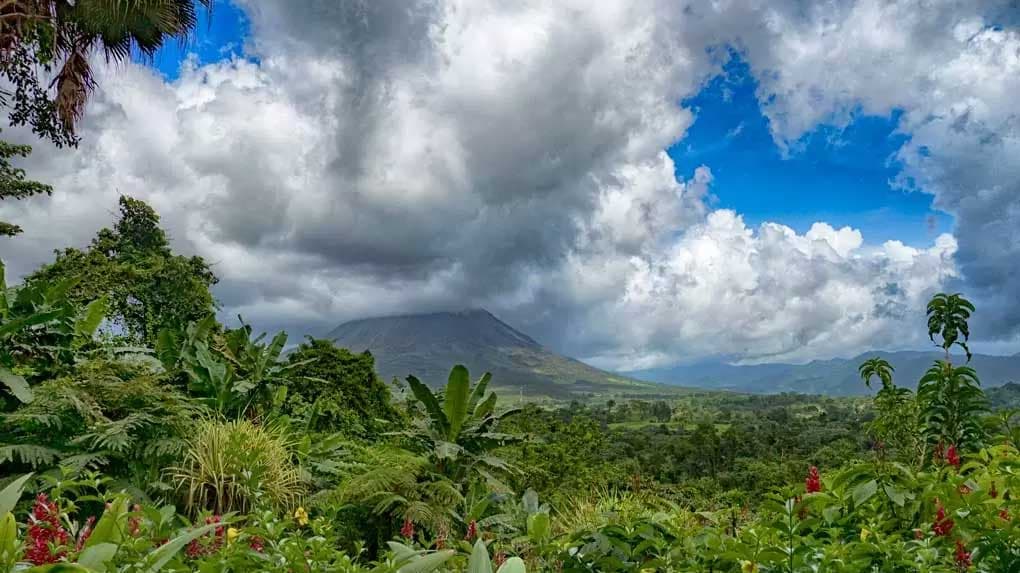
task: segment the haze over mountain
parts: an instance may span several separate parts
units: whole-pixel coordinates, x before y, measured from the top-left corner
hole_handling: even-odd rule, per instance
[[[535,395],[562,396],[583,392],[642,392],[656,389],[655,385],[601,370],[550,351],[527,335],[511,327],[482,308],[455,312],[442,312],[361,319],[343,323],[325,336],[340,346],[357,352],[368,350],[375,356],[377,372],[386,380],[397,378],[402,380],[411,373],[434,388],[445,384],[450,368],[458,362],[466,365],[474,378],[489,370],[493,375],[492,386]]]
[[[914,388],[919,379],[935,360],[943,357],[939,351],[908,351],[888,352],[878,351],[864,353],[849,359],[841,358],[814,361],[804,364],[783,364],[733,365],[720,362],[696,364],[631,372],[625,374],[642,380],[700,388],[760,393],[796,392],[813,394],[844,395],[864,394],[869,392],[858,375],[858,367],[866,358],[883,357],[895,367],[894,379],[897,385]],[[1010,382],[1020,381],[1020,355],[1004,356],[980,355],[974,354],[971,364],[977,371],[983,386],[987,388],[1000,386]],[[963,361],[963,356],[954,357],[954,361]]]

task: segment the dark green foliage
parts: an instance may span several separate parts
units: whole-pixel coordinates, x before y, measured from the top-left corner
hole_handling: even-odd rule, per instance
[[[37,283],[8,288],[5,281],[4,265],[0,260],[0,386],[4,391],[0,396],[0,411],[6,411],[9,405],[8,392],[20,402],[30,402],[32,398],[31,384],[59,374],[74,363],[76,351],[90,340],[106,311],[106,298],[100,298],[80,307],[71,302],[68,293],[75,283],[75,279],[66,279],[58,283]]]
[[[138,488],[151,490],[160,480],[162,470],[184,449],[183,437],[201,414],[200,406],[170,386],[145,363],[99,360],[84,363],[66,375],[46,381],[35,387],[36,401],[11,413],[3,415],[0,434],[0,462],[24,468],[48,468],[57,463],[75,467],[103,467],[109,474],[124,478]]]
[[[970,450],[975,449],[982,444],[984,436],[980,415],[987,410],[986,401],[978,380],[976,370],[967,366],[954,366],[948,361],[937,361],[920,381],[918,388],[918,399],[921,405],[921,419],[927,443],[933,448],[952,445]]]
[[[52,187],[36,181],[26,179],[25,171],[12,165],[11,159],[17,157],[27,157],[31,152],[31,147],[27,145],[17,145],[4,141],[0,141],[0,200],[11,199],[23,199],[41,194],[52,194]],[[0,236],[11,236],[21,233],[22,229],[16,225],[0,221]]]
[[[105,296],[110,302],[108,319],[117,330],[135,343],[155,344],[158,333],[165,328],[178,328],[209,316],[214,310],[214,302],[209,288],[218,281],[207,264],[201,257],[187,257],[173,254],[164,231],[159,226],[159,217],[152,208],[143,202],[129,197],[120,197],[120,218],[112,229],[102,229],[87,249],[68,248],[58,252],[54,262],[41,268],[25,280],[30,283],[40,281],[52,283],[74,278],[75,283],[68,293],[70,301],[78,305]]]
[[[391,403],[389,390],[376,374],[374,368],[374,359],[370,353],[355,354],[346,349],[338,348],[329,340],[310,338],[287,357],[292,369],[286,382],[287,396],[283,407],[286,412],[299,417],[310,419],[311,427],[318,430],[339,431],[349,434],[370,437],[384,431],[395,429],[393,422],[401,418]]]
[[[936,334],[941,337],[941,343],[936,343],[946,351],[947,360],[951,346],[958,345],[965,351],[969,363],[971,357],[971,353],[967,344],[969,337],[969,327],[967,322],[971,314],[975,309],[974,305],[957,293],[953,294],[939,293],[934,296],[927,306],[928,324],[928,333],[930,338],[934,343]]]

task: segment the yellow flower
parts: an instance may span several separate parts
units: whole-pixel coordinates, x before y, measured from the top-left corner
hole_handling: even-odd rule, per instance
[[[234,527],[230,527],[227,531],[226,535],[228,542],[232,542],[239,536],[240,532]]]
[[[860,537],[861,542],[865,542],[871,534],[870,530],[866,528],[862,528],[861,530]]]
[[[741,573],[757,573],[758,569],[756,563],[746,560],[741,560],[740,565],[741,563]]]
[[[305,526],[309,523],[308,515],[307,511],[302,507],[298,507],[294,513],[294,517],[297,522],[300,526]]]

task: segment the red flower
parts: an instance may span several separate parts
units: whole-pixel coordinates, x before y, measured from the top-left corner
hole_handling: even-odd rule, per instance
[[[805,480],[806,493],[815,493],[820,492],[822,488],[818,468],[815,466],[811,466],[807,477]]]
[[[415,530],[414,525],[410,518],[405,518],[405,520],[400,531],[402,537],[409,539],[414,538]]]
[[[971,493],[972,491],[970,487],[965,484],[961,484],[958,488],[959,493],[962,495],[967,495]]]
[[[40,493],[37,497],[30,518],[30,522],[25,541],[26,546],[25,559],[36,565],[55,563],[67,553],[64,547],[68,542],[69,535],[59,522],[59,511],[55,503],[49,500],[45,493]]]
[[[467,530],[465,537],[465,540],[470,541],[474,540],[478,534],[477,528],[477,524],[475,520],[471,520],[468,525]]]
[[[959,468],[961,464],[960,458],[956,449],[955,445],[950,445],[946,452],[945,457],[946,463],[956,468]]]
[[[264,549],[264,541],[261,537],[257,536],[253,536],[250,540],[249,544],[250,548],[259,553],[263,553]]]
[[[1008,509],[1002,508],[1004,509],[1001,509],[998,515],[1000,519],[1005,520],[1003,521],[1008,521],[1010,520],[1010,516],[1007,510]]]
[[[496,567],[501,567],[505,562],[507,558],[506,554],[502,551],[498,551],[494,556],[493,560]]]
[[[186,555],[190,558],[198,558],[219,550],[224,544],[226,530],[223,526],[215,527],[211,538],[208,533],[192,541],[186,546],[185,551]],[[205,518],[205,525],[217,524],[221,522],[221,516],[217,515],[213,515]]]
[[[956,550],[955,557],[957,565],[961,570],[969,569],[971,565],[971,553],[966,551],[963,544],[960,540],[956,540]]]
[[[933,530],[936,536],[948,536],[951,532],[955,525],[955,522],[950,518],[946,516],[945,510],[941,503],[936,498],[936,504],[937,508],[935,520],[933,524]]]
[[[997,489],[996,484],[995,482],[992,482],[989,492],[989,496],[992,498],[996,498],[998,497],[998,493]]]
[[[96,520],[95,516],[90,516],[83,527],[80,531],[77,539],[75,551],[81,551],[85,543],[91,535],[93,526]]]

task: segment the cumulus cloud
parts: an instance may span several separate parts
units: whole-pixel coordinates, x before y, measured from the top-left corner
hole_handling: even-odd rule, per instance
[[[965,2],[906,0],[895,1],[864,0],[850,3],[817,3],[804,10],[781,2],[762,10],[766,33],[748,37],[746,54],[760,82],[759,95],[779,145],[796,148],[798,139],[820,123],[846,124],[859,114],[884,115],[902,111],[899,130],[910,137],[894,159],[903,165],[896,184],[905,189],[933,194],[935,206],[954,215],[959,249],[956,257],[963,281],[955,285],[983,303],[977,331],[986,337],[1016,336],[1020,331],[1020,285],[1015,272],[1020,262],[1020,110],[1015,94],[1020,93],[1020,31],[1016,27],[1020,14],[1014,1]]]
[[[253,31],[246,50],[254,59],[185,66],[173,83],[138,65],[103,70],[99,91],[85,119],[83,146],[75,152],[40,149],[26,168],[57,187],[53,198],[0,205],[2,217],[21,222],[27,234],[0,246],[15,274],[24,274],[60,245],[85,243],[98,227],[110,223],[119,192],[147,199],[162,213],[179,250],[207,257],[222,280],[217,292],[227,317],[239,312],[262,328],[320,333],[346,318],[484,305],[555,347],[611,368],[658,365],[703,355],[799,360],[888,344],[906,344],[928,293],[955,278],[958,260],[969,282],[982,261],[1017,262],[1016,246],[978,247],[971,232],[994,205],[1016,205],[1016,190],[995,174],[961,190],[957,174],[935,169],[955,156],[968,174],[999,160],[999,173],[1016,168],[1015,138],[1001,137],[1011,104],[1001,92],[1012,85],[995,75],[1017,34],[957,14],[904,3],[834,4],[806,11],[774,3],[724,2],[681,4],[660,0],[587,2],[393,0],[301,3],[243,0]],[[926,248],[869,244],[859,231],[818,223],[803,235],[773,222],[751,230],[734,212],[712,209],[710,165],[680,176],[664,150],[682,137],[695,118],[681,103],[719,71],[731,47],[743,52],[760,79],[762,101],[779,143],[795,152],[796,139],[820,123],[847,121],[855,114],[905,109],[903,130],[913,136],[900,153],[904,176],[958,216],[957,240],[945,235]],[[995,292],[996,265],[982,289]],[[965,138],[946,137],[951,129],[964,129]],[[996,153],[977,160],[980,145]]]

